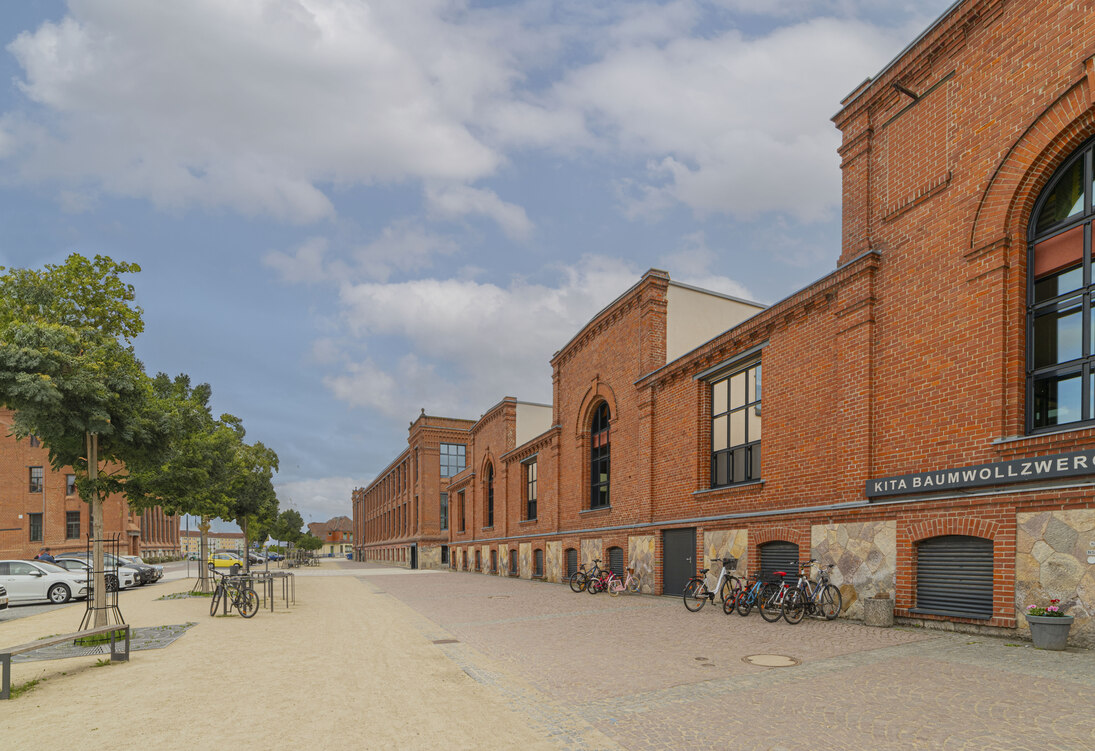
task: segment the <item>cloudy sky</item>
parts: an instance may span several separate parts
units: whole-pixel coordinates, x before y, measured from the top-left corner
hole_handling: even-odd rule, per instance
[[[215,410],[241,416],[252,440],[263,440],[280,454],[279,497],[311,522],[350,512],[350,490],[368,484],[405,444],[407,424],[420,412],[475,418],[505,395],[547,403],[551,397],[549,359],[590,317],[654,266],[676,279],[769,304],[831,271],[839,254],[839,135],[830,121],[844,96],[887,63],[951,4],[951,0],[598,0],[172,0],[19,0],[0,14],[0,266],[58,263],[72,251],[138,262],[143,271],[134,277],[147,326],[136,346],[149,372],[186,373],[213,386]]]

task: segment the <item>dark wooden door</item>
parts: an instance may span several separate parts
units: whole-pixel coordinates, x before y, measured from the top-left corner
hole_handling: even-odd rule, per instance
[[[695,562],[696,548],[696,528],[665,530],[663,534],[663,595],[680,595],[686,582],[698,572]]]

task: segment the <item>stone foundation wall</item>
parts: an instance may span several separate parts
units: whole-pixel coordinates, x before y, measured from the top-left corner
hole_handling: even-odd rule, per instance
[[[721,564],[710,559],[731,556],[738,558],[738,563],[733,572],[740,576],[747,566],[746,556],[748,537],[748,530],[705,530],[703,534],[704,552],[705,557],[700,568],[710,568],[706,578],[708,586],[713,589],[721,572]]]
[[[1080,509],[1017,514],[1016,557],[1016,615],[1020,630],[1029,635],[1029,628],[1024,617],[1028,605],[1046,605],[1052,598],[1061,600],[1060,606],[1074,618],[1069,637],[1069,645],[1095,647],[1095,509]]]
[[[584,563],[587,571],[593,568],[595,559],[601,559],[602,565],[607,566],[607,561],[604,560],[603,549],[603,542],[599,537],[592,539],[584,539],[580,541],[580,564]]]
[[[837,564],[832,571],[832,583],[841,590],[843,617],[863,619],[863,606],[860,600],[872,597],[879,592],[886,592],[893,596],[896,589],[896,520],[883,521],[846,524],[815,525],[811,529],[811,557],[818,560],[820,565]]]
[[[519,543],[519,574],[520,578],[531,579],[533,570],[532,555],[532,547],[531,543]]]
[[[562,582],[564,574],[563,569],[563,562],[562,543],[559,541],[546,542],[545,551],[544,571],[546,581],[557,583]]]
[[[639,578],[642,584],[640,592],[646,594],[653,593],[655,582],[655,536],[651,535],[629,536],[628,543],[628,565],[634,569],[634,575]]]
[[[437,569],[448,568],[441,563],[441,546],[418,546],[418,567],[421,569]]]

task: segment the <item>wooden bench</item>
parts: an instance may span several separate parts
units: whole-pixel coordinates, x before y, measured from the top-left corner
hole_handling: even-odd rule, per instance
[[[11,660],[12,656],[78,639],[109,634],[110,652],[111,663],[129,661],[130,645],[130,626],[126,624],[110,625],[47,638],[9,648],[0,648],[0,667],[2,667],[2,683],[0,683],[0,700],[10,699]],[[116,647],[116,640],[120,638],[114,635],[119,631],[124,631],[124,650],[119,652]]]

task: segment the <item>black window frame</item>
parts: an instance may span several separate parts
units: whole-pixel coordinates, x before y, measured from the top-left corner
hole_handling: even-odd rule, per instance
[[[459,532],[462,533],[466,532],[466,498],[464,489],[458,492],[460,516],[460,527]]]
[[[441,492],[440,495],[439,522],[439,527],[440,531],[447,531],[449,523],[448,517],[449,515],[448,492]]]
[[[81,515],[79,510],[74,511],[66,511],[66,539],[80,539]]]
[[[1038,197],[1028,224],[1027,271],[1026,364],[1026,404],[1025,427],[1028,434],[1066,430],[1095,424],[1095,322],[1092,318],[1095,313],[1095,280],[1092,269],[1093,225],[1095,221],[1095,196],[1095,139],[1090,139],[1072,154],[1055,172]],[[1077,288],[1037,301],[1037,282],[1044,280],[1035,279],[1035,247],[1041,243],[1077,229],[1081,229],[1082,255],[1079,267],[1082,271],[1082,280]],[[1080,355],[1071,359],[1038,365],[1036,329],[1039,319],[1077,307],[1080,317]],[[1039,231],[1037,227],[1039,219],[1054,191],[1079,161],[1082,165],[1083,208],[1078,214],[1061,219]],[[1063,422],[1050,420],[1051,398],[1056,412],[1061,402],[1049,394],[1052,386],[1076,377],[1080,380],[1079,419]],[[1046,279],[1076,270],[1076,266],[1055,269]]]
[[[540,578],[544,578],[544,550],[540,548],[534,549],[533,559],[534,577]]]
[[[29,542],[40,542],[44,541],[44,514],[40,512],[28,513],[28,524]]]
[[[41,466],[30,466],[28,469],[28,493],[44,493],[44,468]]]
[[[593,412],[589,434],[590,444],[590,461],[589,510],[611,508],[610,484],[611,480],[611,412],[606,401],[601,401]]]
[[[537,457],[534,457],[522,463],[524,476],[525,502],[525,520],[532,521],[538,519],[538,480]]]
[[[494,481],[495,477],[493,463],[488,463],[485,474],[486,476],[484,483],[485,489],[485,524],[483,529],[491,529],[494,525]]]
[[[66,474],[66,497],[76,496],[77,492],[76,483],[76,478],[75,474]]]
[[[763,372],[761,359],[753,359],[709,381],[707,389],[711,407],[710,428],[710,488],[721,488],[757,482],[762,479],[761,457],[762,434]],[[740,376],[745,392],[742,404],[735,405],[730,389]],[[742,415],[743,440],[734,443],[734,415]],[[724,409],[717,411],[719,401],[716,397],[716,390],[720,388],[725,383],[726,399]],[[725,419],[724,433],[725,447],[715,449],[719,436],[719,421]]]
[[[466,469],[466,444],[440,443],[439,449],[440,476],[445,479],[456,475]]]

